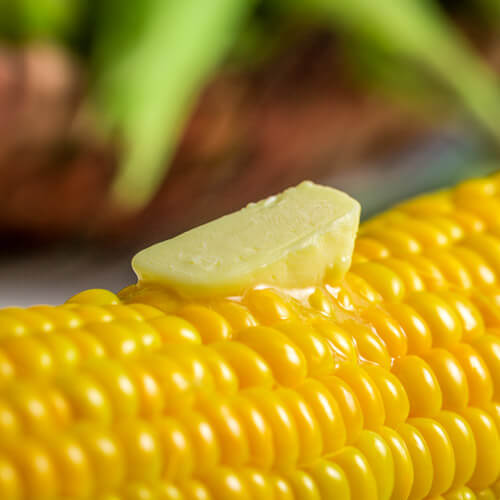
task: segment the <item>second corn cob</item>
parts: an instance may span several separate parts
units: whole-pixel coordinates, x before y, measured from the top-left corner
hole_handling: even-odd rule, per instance
[[[0,311],[0,499],[245,499],[249,498],[302,499],[500,499],[500,311],[499,304],[500,242],[497,219],[500,213],[500,177],[465,182],[453,190],[417,198],[361,226],[351,269],[340,283],[325,283],[295,295],[276,289],[250,289],[240,298],[214,298],[186,300],[158,285],[134,285],[116,295],[102,290],[85,291],[58,307],[8,308]]]

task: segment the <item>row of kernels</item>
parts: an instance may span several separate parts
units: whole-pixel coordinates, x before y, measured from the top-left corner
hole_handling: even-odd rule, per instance
[[[461,245],[451,247],[446,251],[430,249],[426,250],[423,255],[415,256],[408,253],[402,261],[391,257],[378,262],[374,261],[361,262],[353,265],[352,271],[368,280],[377,288],[384,287],[379,290],[386,300],[402,300],[406,286],[408,292],[421,290],[425,287],[429,290],[439,290],[445,288],[470,290],[472,286],[481,287],[493,285],[496,281],[496,275],[500,270],[500,260],[498,256],[500,249],[500,240],[490,235],[483,234],[466,238]]]
[[[354,368],[355,372],[340,370],[339,377],[327,376],[318,381],[309,378],[295,391],[284,388],[270,390],[262,387],[243,391],[244,399],[217,395],[202,395],[194,406],[210,420],[221,445],[223,462],[231,464],[244,464],[249,458],[249,446],[253,451],[253,457],[258,463],[283,467],[297,462],[306,463],[324,452],[332,452],[342,446],[348,437],[353,443],[366,418],[367,427],[383,422],[384,401],[375,384],[360,368]],[[107,425],[114,416],[116,422],[139,415],[154,419],[164,413],[167,403],[163,397],[161,403],[146,405],[141,399],[133,371],[131,377],[117,365],[107,366],[93,367],[89,374],[66,378],[58,394],[69,408],[66,425],[83,419]],[[43,389],[17,384],[3,395],[2,436],[20,437],[20,420],[25,426],[25,432],[46,436],[56,427],[61,424]],[[173,376],[162,387],[168,391],[168,409],[177,414],[192,407],[193,403],[185,386],[172,388]],[[379,376],[374,375],[381,388],[381,393],[391,398],[390,390],[384,390],[387,381],[382,371]],[[268,448],[270,435],[273,439],[278,455],[273,457],[273,449]],[[159,369],[167,372],[170,364],[163,360]],[[392,380],[398,394],[403,394],[396,381]],[[397,408],[397,402],[392,402],[392,408]],[[375,402],[370,399],[373,393],[376,397]],[[349,433],[344,422],[349,422]],[[266,426],[269,430],[261,435]],[[177,372],[176,383],[181,374]],[[405,419],[404,410],[400,420]]]
[[[231,468],[217,467],[200,476],[201,482],[193,481],[190,475],[172,477],[163,462],[162,437],[143,423],[128,422],[128,426],[118,426],[113,433],[84,427],[75,430],[74,435],[60,436],[50,443],[24,439],[17,444],[17,449],[2,446],[3,456],[1,462],[0,491],[5,499],[28,498],[44,499],[67,496],[71,498],[88,498],[100,492],[119,490],[118,498],[142,498],[136,494],[152,494],[148,484],[159,484],[162,480],[171,487],[156,492],[170,495],[177,491],[186,493],[204,489],[215,498],[258,498],[266,491],[264,498],[273,498],[277,493],[279,498],[350,498],[350,492],[357,498],[376,498],[379,490],[382,494],[379,498],[388,500],[393,484],[392,462],[388,447],[382,439],[375,435],[366,435],[361,445],[367,449],[369,459],[357,448],[345,447],[328,459],[315,461],[305,469],[291,468],[279,474],[248,468]],[[378,471],[383,472],[383,478],[376,479],[371,465]],[[20,477],[28,477],[22,490]],[[100,498],[117,498],[105,493]]]
[[[87,360],[108,356],[112,358],[121,358],[136,357],[159,349],[163,342],[162,335],[150,323],[143,321],[114,321],[107,323],[98,323],[90,324],[85,328],[72,329],[14,337],[8,337],[0,340],[0,351],[4,360],[2,364],[12,366],[8,373],[3,369],[4,375],[17,376],[32,376],[45,378],[55,376],[58,372],[75,367]]]
[[[364,430],[355,446],[342,447],[326,459],[315,460],[301,469],[293,467],[283,469],[279,474],[256,469],[226,468],[217,466],[195,475],[203,486],[216,498],[256,498],[256,492],[272,491],[266,483],[270,481],[287,498],[377,498],[381,500],[415,498],[438,495],[461,488],[465,481],[477,489],[487,486],[493,477],[495,464],[485,463],[484,446],[479,451],[474,447],[479,434],[472,428],[473,424],[457,414],[442,414],[438,420],[414,419],[408,423],[399,425],[396,432],[388,428],[382,428],[379,434]],[[72,435],[61,435],[50,443],[25,438],[17,444],[16,450],[7,446],[2,446],[3,458],[0,464],[8,473],[0,475],[0,492],[15,492],[20,483],[18,475],[29,474],[24,498],[52,498],[58,493],[77,498],[87,498],[94,492],[120,490],[124,498],[133,498],[132,492],[147,491],[147,484],[156,484],[161,480],[178,485],[181,492],[192,480],[194,455],[191,442],[184,441],[183,427],[176,423],[167,422],[154,428],[145,422],[128,421],[111,432],[85,425],[74,430]],[[256,484],[247,484],[249,479]],[[177,491],[173,486],[168,491]]]
[[[157,351],[164,346],[179,343],[199,344],[202,340],[198,331],[193,324],[179,316],[154,315],[145,320],[131,319],[133,318],[101,322],[93,322],[82,328],[62,329],[19,336],[8,336],[0,339],[0,385],[15,375],[41,377],[54,375],[58,370],[71,368],[87,360],[106,356],[116,358],[136,357],[149,352]],[[140,309],[139,305],[121,306],[132,314]]]

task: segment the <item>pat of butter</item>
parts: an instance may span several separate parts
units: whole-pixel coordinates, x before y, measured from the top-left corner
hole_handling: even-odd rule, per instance
[[[183,295],[198,297],[221,294],[236,295],[255,285],[266,285],[284,288],[302,288],[316,285],[325,281],[334,282],[340,280],[349,268],[355,239],[359,223],[360,207],[358,203],[343,192],[306,181],[277,195],[249,205],[239,211],[217,219],[166,241],[158,243],[138,253],[131,263],[140,281],[160,283],[174,289]]]

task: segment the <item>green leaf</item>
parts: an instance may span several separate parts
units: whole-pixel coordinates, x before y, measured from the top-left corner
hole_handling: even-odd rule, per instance
[[[226,54],[252,4],[247,0],[144,0],[140,3],[109,0],[103,3],[100,28],[94,54],[96,67],[95,97],[106,118],[107,126],[118,134],[123,143],[123,159],[113,192],[115,200],[132,209],[140,207],[151,198],[167,170],[165,166],[174,152],[181,130],[202,86]]]

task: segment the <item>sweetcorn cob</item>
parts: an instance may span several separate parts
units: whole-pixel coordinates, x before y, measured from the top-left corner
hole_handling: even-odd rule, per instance
[[[6,308],[0,311],[0,499],[199,500],[205,499],[488,500],[500,497],[500,176],[465,182],[454,189],[424,196],[400,205],[360,226],[351,268],[342,280],[290,293],[276,288],[251,288],[240,297],[185,299],[159,285],[138,283],[115,294],[100,289],[84,291],[57,307]]]

